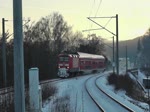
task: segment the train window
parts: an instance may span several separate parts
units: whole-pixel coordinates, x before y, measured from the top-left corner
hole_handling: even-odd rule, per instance
[[[69,61],[69,57],[64,57],[64,61],[68,62]]]
[[[84,65],[84,61],[81,61],[80,64],[83,65]]]
[[[88,61],[85,61],[85,64],[88,64]]]
[[[91,69],[91,66],[85,66],[85,69]]]
[[[63,61],[63,57],[59,57],[59,61],[62,62]]]
[[[91,61],[89,61],[89,64],[91,64]]]
[[[68,62],[69,61],[69,57],[59,57],[59,61],[62,62]]]
[[[91,64],[90,60],[89,62],[88,60],[88,64]]]

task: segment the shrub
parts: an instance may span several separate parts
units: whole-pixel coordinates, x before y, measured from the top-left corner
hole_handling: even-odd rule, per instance
[[[110,85],[114,85],[117,80],[117,75],[115,73],[111,73],[108,77],[108,82]]]
[[[71,109],[70,102],[70,98],[67,94],[66,96],[57,98],[53,103],[54,104],[53,108],[50,109],[54,112],[72,112]]]
[[[108,77],[108,83],[115,86],[115,90],[120,90],[121,89],[126,91],[127,93],[127,94],[131,95],[133,91],[134,87],[134,81],[127,75],[122,75],[110,74]]]
[[[42,89],[42,102],[43,102],[49,98],[49,97],[54,95],[57,91],[57,88],[53,85],[54,86],[50,85],[46,84],[48,85],[44,85]]]

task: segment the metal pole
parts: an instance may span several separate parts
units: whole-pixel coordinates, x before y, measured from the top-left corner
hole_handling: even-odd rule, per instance
[[[115,72],[115,68],[114,61],[115,60],[114,53],[114,35],[113,37],[113,74]]]
[[[119,45],[118,38],[118,34],[119,36],[118,29],[118,14],[116,14],[116,69],[118,76],[119,74],[119,48],[118,45],[119,47],[118,43]]]
[[[148,101],[149,99],[149,82],[148,83]],[[147,80],[149,81],[149,79]]]
[[[22,22],[22,0],[13,0],[13,21],[14,37],[14,100],[15,108],[15,112],[25,112],[25,103],[24,86],[24,65],[23,48],[23,39]]]
[[[126,50],[126,72],[127,74],[128,66],[128,58],[127,49],[127,45],[125,46]]]
[[[7,76],[6,67],[6,43],[5,30],[5,20],[6,19],[2,18],[2,28],[3,32],[2,30],[3,35],[2,42],[2,50],[3,64],[3,76],[4,86],[5,88],[7,84],[7,80],[6,76],[7,78],[6,74]]]
[[[150,112],[150,106],[149,102],[150,104],[149,97],[149,82],[148,73],[145,74],[147,75],[147,84],[148,94],[148,98],[146,99],[148,99],[149,111]],[[146,67],[146,72],[147,72],[148,69]]]

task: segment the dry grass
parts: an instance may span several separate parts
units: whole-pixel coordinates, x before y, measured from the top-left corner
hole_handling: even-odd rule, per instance
[[[53,112],[72,112],[71,109],[70,102],[70,98],[67,94],[66,96],[57,98],[53,103],[54,107],[53,105],[53,109],[52,107],[51,110]]]
[[[114,85],[116,91],[119,90],[125,90],[127,95],[130,97],[132,97],[134,99],[141,101],[145,101],[144,94],[143,92],[139,87],[136,82],[132,80],[129,76],[130,75],[124,74],[126,75],[118,75],[111,73],[113,74],[110,74],[108,78],[108,82],[110,85]]]
[[[46,101],[50,96],[52,96],[57,93],[57,88],[53,85],[47,85],[49,84],[45,85],[44,86],[42,89],[42,102]]]
[[[5,95],[2,96],[3,100],[1,98],[2,101],[0,103],[0,112],[15,112],[14,109],[14,93],[7,93],[9,94]],[[42,89],[42,100],[43,102],[48,98],[53,95],[57,92],[57,88],[54,86],[45,85]],[[29,107],[29,93],[27,89],[25,95],[25,100],[26,112],[28,112],[30,110]]]

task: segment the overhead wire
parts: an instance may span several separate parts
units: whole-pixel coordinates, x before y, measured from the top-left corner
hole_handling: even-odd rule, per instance
[[[95,4],[95,0],[94,1],[91,8],[89,15],[90,18],[91,15]],[[89,20],[89,25],[90,29],[91,29],[93,25],[92,26],[92,22],[91,24]],[[88,31],[88,32],[90,36],[90,31]]]
[[[98,7],[96,11],[95,16],[96,17],[101,7],[102,1],[103,0],[100,0],[99,3]],[[93,24],[90,25],[92,26]],[[95,3],[95,0],[94,1]],[[92,27],[91,27],[91,28],[92,28]]]
[[[100,0],[97,10],[95,14],[95,18],[96,17],[99,10],[101,6],[102,2],[102,0]]]
[[[89,18],[91,16],[93,8],[95,4],[95,0],[94,1],[91,8],[89,15]]]
[[[89,13],[89,18],[91,16],[95,5],[96,4],[96,0],[94,0],[92,4],[92,6]],[[100,0],[98,6],[97,11],[96,9],[95,17],[96,17],[101,7],[102,1],[103,0]],[[90,29],[92,29],[93,25],[94,24],[90,23],[89,24]],[[90,30],[88,32],[90,35]],[[107,25],[107,24],[106,23],[106,25]]]
[[[113,17],[113,15],[107,22],[104,27],[106,27],[109,23]]]

